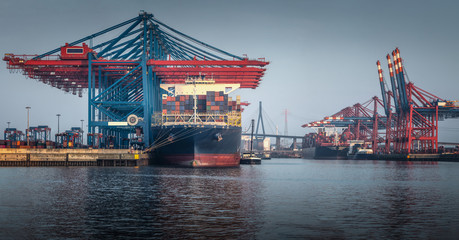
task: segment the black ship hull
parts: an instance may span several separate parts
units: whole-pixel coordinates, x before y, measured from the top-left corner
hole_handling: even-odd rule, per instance
[[[308,159],[327,159],[331,160],[342,159],[347,159],[347,154],[349,149],[348,147],[326,146],[320,146],[318,147],[304,148],[303,151],[303,158]]]
[[[152,154],[153,163],[160,164],[184,166],[185,167],[232,167],[239,166],[240,160],[241,127],[227,126],[203,125],[173,125],[169,126],[163,126],[153,127],[153,137],[155,144]]]

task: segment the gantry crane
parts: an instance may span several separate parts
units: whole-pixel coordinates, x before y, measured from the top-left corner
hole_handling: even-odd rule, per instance
[[[395,110],[389,104],[385,104],[385,111],[388,118],[386,129],[387,142],[385,150],[387,153],[391,152],[404,154],[417,153],[438,153],[438,122],[448,118],[459,118],[459,104],[455,101],[447,101],[414,85],[414,83],[406,80],[406,74],[400,52],[397,47],[392,53],[392,59],[389,53],[386,57],[388,64],[392,91],[386,91],[383,73],[379,61],[377,61],[378,71],[381,90],[383,98],[394,101]]]
[[[349,148],[349,144],[348,140],[358,140],[372,146],[374,152],[378,151],[377,147],[379,143],[384,142],[384,137],[380,136],[380,132],[385,129],[387,117],[378,113],[378,109],[382,108],[384,103],[376,96],[363,103],[358,103],[342,109],[338,112],[318,121],[314,121],[301,126],[315,129],[319,132],[327,128],[340,128],[344,129],[342,135],[336,139],[334,144]],[[334,139],[330,139],[327,141],[331,141]]]
[[[423,153],[438,153],[438,122],[450,118],[459,118],[459,101],[447,101],[416,86],[407,79],[399,49],[397,47],[391,54],[386,55],[390,76],[391,91],[387,89],[380,61],[377,62],[378,71],[382,100],[375,96],[370,100],[364,103],[345,108],[334,114],[321,120],[302,125],[302,127],[321,128],[328,126],[348,128],[345,133],[353,139],[366,141],[370,143],[374,153],[395,153],[400,154]],[[384,115],[378,113],[378,109],[382,107]],[[369,106],[373,103],[373,111]]]
[[[3,60],[7,62],[7,68],[13,71],[18,71],[30,78],[36,79],[44,83],[82,97],[83,91],[87,89],[88,101],[88,145],[95,144],[94,135],[115,136],[117,144],[133,132],[136,126],[143,128],[145,146],[152,144],[151,125],[153,113],[162,111],[160,84],[184,83],[187,77],[201,75],[211,76],[218,83],[226,83],[239,84],[241,88],[256,88],[259,84],[269,63],[263,59],[252,60],[229,53],[198,40],[171,27],[162,22],[149,13],[141,12],[138,16],[106,29],[72,42],[40,55],[25,55],[5,54]]]

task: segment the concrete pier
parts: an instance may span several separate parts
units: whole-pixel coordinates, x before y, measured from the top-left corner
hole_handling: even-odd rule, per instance
[[[0,149],[0,166],[139,166],[148,165],[149,156],[138,151],[131,151],[127,149]]]
[[[374,160],[386,160],[407,161],[440,161],[455,162],[459,162],[459,154],[371,154],[365,159]]]

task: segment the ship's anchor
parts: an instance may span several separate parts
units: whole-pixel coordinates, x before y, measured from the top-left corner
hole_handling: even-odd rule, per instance
[[[215,136],[218,142],[222,140],[223,140],[223,138],[221,134],[222,133],[217,133]]]
[[[168,137],[168,141],[173,141],[174,139],[174,135],[171,133]]]

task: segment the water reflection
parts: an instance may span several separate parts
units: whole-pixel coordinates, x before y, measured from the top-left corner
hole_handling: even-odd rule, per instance
[[[86,211],[88,215],[87,228],[96,233],[93,237],[120,236],[178,238],[185,236],[189,238],[252,238],[260,225],[257,221],[259,213],[257,205],[259,201],[260,182],[252,180],[245,170],[239,168],[225,169],[189,169],[156,167],[140,168],[137,174],[120,174],[114,178],[102,179],[96,171],[90,175],[90,200],[86,205]]]
[[[391,171],[384,171],[383,179],[387,182],[381,188],[381,193],[377,199],[376,205],[385,207],[381,208],[377,208],[377,213],[382,216],[383,230],[384,237],[390,238],[405,239],[414,236],[421,238],[425,238],[434,234],[436,230],[428,234],[422,234],[427,230],[423,227],[427,224],[434,224],[435,217],[441,209],[433,210],[441,198],[441,192],[432,184],[441,180],[438,170],[438,163],[434,162],[386,162],[385,166]]]
[[[83,239],[132,238],[137,239],[156,238],[267,239],[282,239],[289,238],[312,239],[380,238],[399,239],[453,239],[458,236],[459,194],[456,185],[459,180],[459,163],[441,163],[435,164],[418,162],[408,163],[384,161],[318,161],[295,159],[274,159],[257,166],[244,166],[228,169],[193,169],[158,167],[122,168],[72,167],[64,168],[0,168],[0,239]]]
[[[8,168],[2,169],[2,181],[0,183],[0,190],[1,194],[0,203],[0,233],[7,233],[7,238],[18,239],[44,239],[62,236],[67,236],[67,227],[82,226],[85,212],[81,207],[86,202],[87,182],[87,168]],[[4,181],[5,178],[13,180],[12,182]]]

